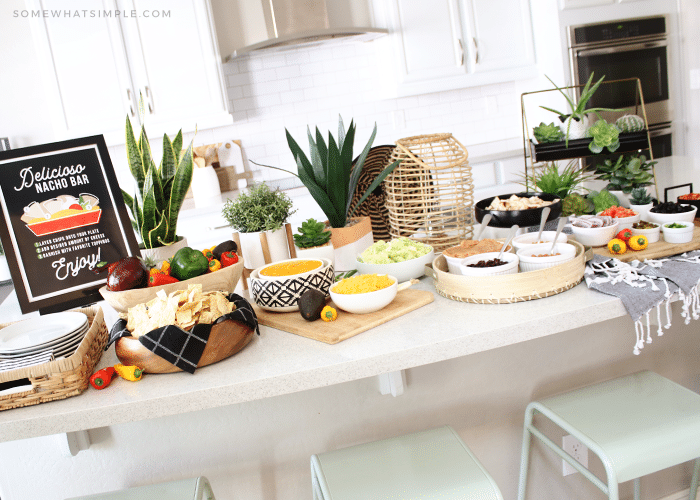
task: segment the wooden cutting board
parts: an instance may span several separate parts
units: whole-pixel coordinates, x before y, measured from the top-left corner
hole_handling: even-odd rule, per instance
[[[700,228],[696,226],[694,229],[693,238],[689,243],[668,243],[663,240],[663,234],[658,242],[650,243],[646,249],[641,251],[633,251],[628,249],[627,252],[621,255],[614,255],[610,253],[606,247],[594,247],[592,251],[596,254],[608,257],[614,257],[624,262],[629,262],[633,260],[656,259],[683,253],[700,248]]]
[[[389,321],[432,302],[434,298],[433,292],[410,289],[406,289],[398,292],[396,298],[386,307],[376,312],[365,314],[352,314],[336,308],[338,312],[338,318],[332,322],[325,322],[320,319],[312,322],[304,320],[298,311],[283,313],[278,313],[260,309],[255,303],[251,301],[260,324],[330,344],[334,344]],[[334,303],[328,302],[331,306],[335,307]]]

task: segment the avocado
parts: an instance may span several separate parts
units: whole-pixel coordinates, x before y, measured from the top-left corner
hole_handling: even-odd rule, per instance
[[[312,288],[302,293],[298,300],[298,304],[300,313],[303,318],[308,321],[314,321],[320,318],[320,314],[324,306],[325,306],[326,298],[325,294],[316,289]]]
[[[212,253],[217,260],[220,260],[223,253],[230,251],[237,252],[237,245],[233,240],[228,240],[219,244],[213,249]]]

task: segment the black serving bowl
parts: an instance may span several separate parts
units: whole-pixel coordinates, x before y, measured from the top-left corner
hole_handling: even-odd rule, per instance
[[[516,224],[521,227],[535,226],[540,224],[541,215],[544,207],[521,210],[499,211],[486,209],[491,203],[496,196],[481,200],[475,204],[475,214],[477,222],[481,223],[484,216],[489,213],[493,216],[489,224],[490,227],[507,228],[511,227]],[[508,199],[514,194],[519,197],[524,198],[528,198],[536,196],[545,201],[559,200],[550,205],[550,213],[547,218],[547,221],[555,220],[561,215],[562,207],[562,202],[560,197],[552,194],[532,192],[522,192],[520,193],[513,193],[497,196],[502,200]]]

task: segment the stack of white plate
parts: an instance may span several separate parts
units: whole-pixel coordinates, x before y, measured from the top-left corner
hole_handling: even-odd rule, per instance
[[[75,352],[89,329],[88,318],[84,313],[71,311],[46,315],[25,320],[6,327],[0,330],[0,372],[39,364],[63,357],[68,357]]]

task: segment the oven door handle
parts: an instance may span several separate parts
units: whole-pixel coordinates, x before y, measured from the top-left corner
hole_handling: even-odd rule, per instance
[[[646,42],[624,45],[620,45],[613,47],[606,47],[591,49],[581,49],[575,50],[577,57],[584,57],[588,56],[627,52],[637,50],[641,50],[654,48],[667,47],[668,43],[664,41],[660,42]]]

